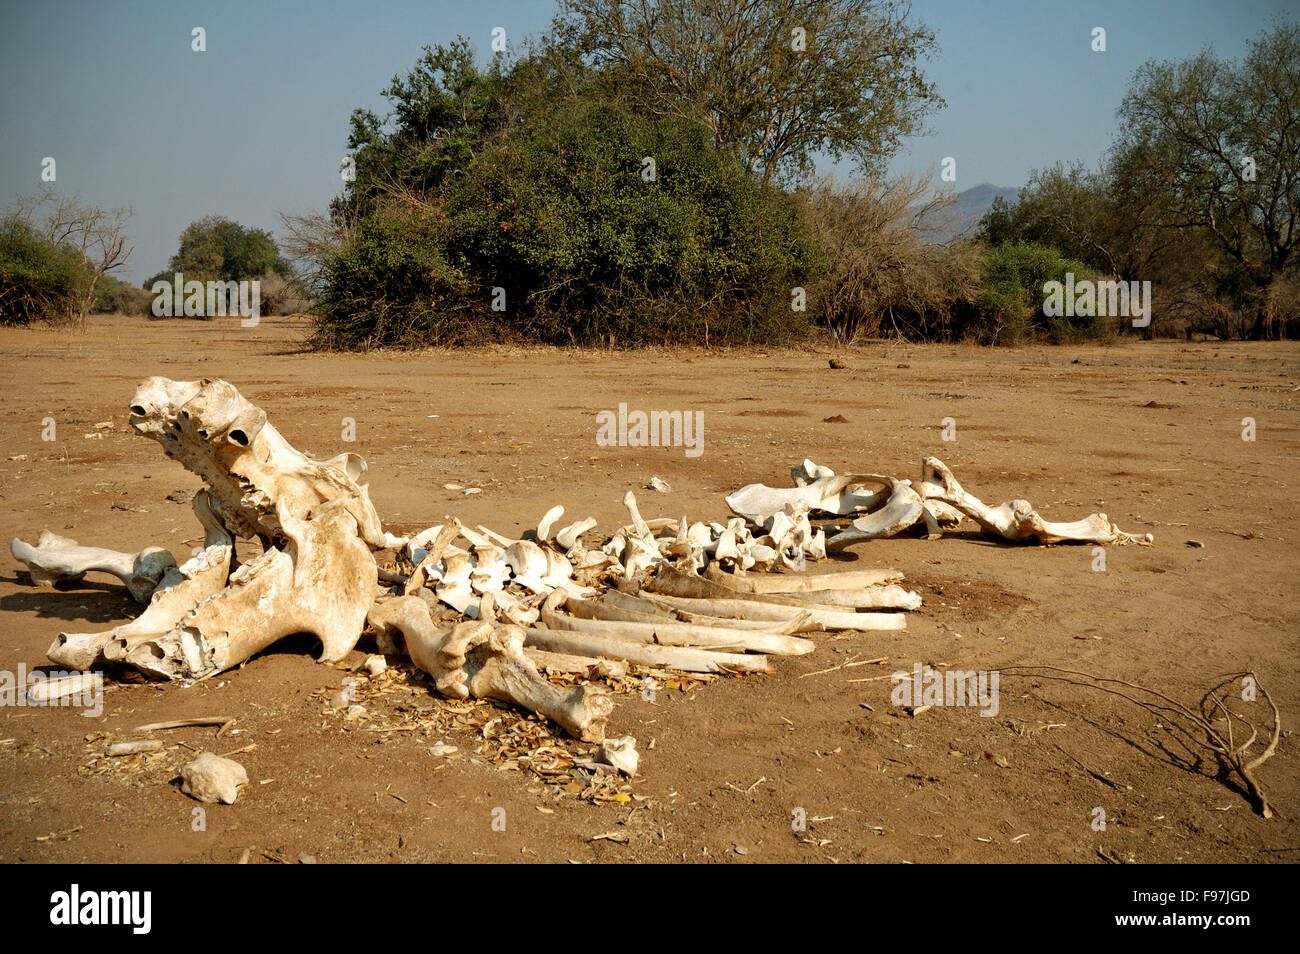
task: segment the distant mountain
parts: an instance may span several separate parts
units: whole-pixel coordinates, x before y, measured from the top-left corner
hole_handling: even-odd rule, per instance
[[[952,214],[953,221],[945,229],[947,238],[970,234],[978,227],[979,221],[991,207],[995,198],[1002,198],[1011,204],[1017,200],[1019,190],[1015,188],[997,186],[989,183],[983,183],[959,193]]]

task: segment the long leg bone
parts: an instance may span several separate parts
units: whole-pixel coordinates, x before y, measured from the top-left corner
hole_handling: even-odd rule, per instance
[[[752,651],[783,655],[804,655],[816,647],[810,640],[788,635],[752,630],[736,630],[674,622],[611,620],[568,616],[557,612],[558,603],[565,601],[563,591],[557,590],[543,606],[541,618],[546,628],[617,638],[652,644],[673,644],[735,652]]]
[[[526,629],[526,644],[546,651],[621,660],[637,664],[668,668],[686,672],[771,672],[769,657],[765,655],[725,652],[694,648],[640,643],[608,636],[546,629]]]
[[[33,582],[39,586],[52,586],[58,583],[79,581],[88,572],[105,572],[117,577],[126,587],[132,598],[141,603],[147,602],[163,576],[177,565],[172,553],[160,547],[148,547],[134,554],[94,547],[81,546],[75,541],[42,529],[35,547],[14,537],[11,543],[11,554],[26,566]]]
[[[901,571],[889,569],[865,569],[823,574],[728,574],[710,565],[705,571],[705,577],[742,592],[778,594],[809,593],[822,590],[861,588],[899,582],[904,578]]]
[[[1149,534],[1133,535],[1122,532],[1101,512],[1073,522],[1047,522],[1036,512],[1028,501],[1020,499],[1008,501],[997,507],[990,507],[964,489],[946,465],[937,458],[927,456],[923,465],[936,476],[943,488],[938,499],[975,520],[984,530],[1013,541],[1035,538],[1045,544],[1068,541],[1108,544],[1123,544],[1133,542],[1149,546],[1154,538]]]
[[[495,624],[486,620],[462,623],[445,632],[434,627],[425,602],[413,597],[402,597],[373,606],[368,617],[373,626],[398,628],[405,637],[407,651],[417,666],[432,676],[439,692],[453,698],[489,698],[519,705],[548,717],[572,735],[585,741],[600,741],[604,736],[605,724],[613,708],[613,699],[605,688],[589,684],[565,690],[545,680],[523,650],[525,631],[516,626]]]

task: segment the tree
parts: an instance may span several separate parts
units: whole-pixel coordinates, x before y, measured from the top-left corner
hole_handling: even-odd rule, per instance
[[[736,153],[767,184],[777,177],[807,174],[817,153],[852,158],[863,173],[878,173],[906,136],[919,130],[926,114],[944,103],[919,66],[935,50],[934,33],[910,21],[910,6],[896,0],[568,0],[552,35],[577,44],[583,56],[618,93],[652,114],[704,121],[718,145]]]
[[[930,240],[935,220],[944,220],[956,202],[955,192],[934,192],[927,181],[907,177],[886,181],[864,181],[838,188],[826,178],[801,191],[805,215],[828,264],[828,272],[816,291],[817,303],[828,331],[837,341],[851,343],[859,337],[886,334],[932,340],[948,334],[954,304],[970,300],[979,277],[978,254],[968,243],[941,244]]]
[[[272,274],[287,278],[291,272],[288,262],[282,258],[272,236],[264,230],[246,228],[231,220],[218,216],[210,215],[191,223],[180,235],[178,252],[169,260],[168,271],[154,277],[169,280],[173,272],[182,272],[194,280],[240,281]]]
[[[462,37],[449,44],[423,48],[422,55],[408,75],[396,74],[382,93],[390,106],[389,114],[382,118],[369,109],[353,110],[347,144],[355,169],[345,198],[336,200],[331,210],[339,221],[370,213],[384,196],[404,192],[424,194],[442,187],[447,177],[464,168],[494,132],[508,126],[504,96],[509,77],[498,59],[486,72],[475,64],[473,47]]]
[[[60,249],[49,242],[20,213],[10,213],[0,220],[0,324],[28,324],[35,321],[73,318],[87,282],[87,270],[83,261],[72,249]]]
[[[1254,339],[1277,335],[1269,289],[1291,273],[1300,215],[1300,25],[1281,23],[1252,42],[1243,63],[1219,60],[1207,52],[1181,62],[1149,62],[1140,68],[1119,112],[1125,126],[1114,154],[1115,163],[1126,170],[1128,183],[1146,194],[1161,196],[1157,225],[1169,230],[1202,230],[1239,270],[1239,279],[1255,308]]]
[[[133,248],[128,246],[125,225],[132,213],[129,209],[106,210],[83,202],[76,196],[61,196],[48,189],[33,196],[20,198],[8,221],[6,232],[9,239],[25,249],[19,257],[28,263],[43,262],[36,270],[48,276],[60,275],[59,280],[45,286],[47,291],[27,300],[27,307],[43,309],[42,317],[58,317],[60,313],[84,323],[96,300],[96,289],[106,274],[129,263]],[[29,243],[33,237],[60,254],[37,253]],[[66,273],[69,266],[81,273],[78,280],[72,282]],[[64,264],[55,266],[55,259],[61,259]]]

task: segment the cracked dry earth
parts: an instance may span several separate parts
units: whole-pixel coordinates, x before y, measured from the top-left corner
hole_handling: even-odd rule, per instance
[[[1194,706],[1219,674],[1256,669],[1292,731],[1300,722],[1296,577],[1300,345],[1155,342],[1016,350],[873,343],[837,355],[848,367],[832,370],[824,350],[576,352],[540,349],[340,355],[302,353],[303,318],[267,319],[261,325],[96,318],[84,333],[0,328],[0,505],[6,539],[51,531],[122,551],[157,543],[185,555],[200,536],[186,501],[199,482],[126,427],[126,406],[137,382],[150,375],[229,379],[300,449],[322,457],[353,449],[369,460],[372,497],[388,529],[405,534],[453,515],[512,535],[561,502],[573,520],[591,514],[605,533],[623,522],[622,494],[636,488],[646,517],[723,518],[722,495],[749,481],[788,486],[789,467],[806,457],[836,469],[917,477],[922,456],[937,453],[988,503],[1025,496],[1049,519],[1074,519],[1102,509],[1127,532],[1155,534],[1155,547],[1108,547],[1102,573],[1089,546],[1017,547],[979,538],[969,527],[933,542],[909,536],[857,545],[839,565],[897,566],[926,601],[902,633],[819,637],[815,654],[777,660],[772,675],[663,682],[648,700],[634,678],[621,685],[609,733],[637,737],[642,776],[622,782],[574,766],[592,747],[554,736],[545,722],[492,704],[447,702],[398,659],[378,678],[313,663],[314,640],[295,636],[236,670],[191,687],[110,681],[99,718],[62,708],[0,707],[0,857],[7,862],[182,862],[371,861],[1294,862],[1300,855],[1298,758],[1291,730],[1258,775],[1280,817],[1266,822],[1204,752],[1186,750],[1158,719],[1123,700],[1067,684],[1003,676],[998,714],[941,706],[911,716],[891,704],[888,673],[922,664],[972,670],[1045,663],[1147,684]],[[35,590],[6,551],[0,570],[0,671],[39,666],[56,632],[106,628],[139,611],[119,587],[100,580],[61,590]],[[596,413],[628,408],[704,411],[704,454],[596,445]],[[235,754],[251,777],[235,805],[209,805],[201,832],[176,774],[196,749]],[[160,731],[161,753],[108,760],[104,750],[143,723],[216,714],[238,719],[231,727]],[[351,676],[364,716],[329,708],[329,698]],[[638,489],[654,474],[672,485],[667,496]],[[355,419],[356,442],[342,444],[343,418]],[[956,420],[956,442],[941,441],[943,418]],[[55,418],[57,441],[41,441],[44,418]],[[1242,418],[1256,420],[1256,441],[1242,441]],[[443,488],[447,482],[483,488],[473,497]],[[804,809],[807,831],[792,831],[793,810]],[[1093,830],[1096,807],[1106,811],[1106,830]]]

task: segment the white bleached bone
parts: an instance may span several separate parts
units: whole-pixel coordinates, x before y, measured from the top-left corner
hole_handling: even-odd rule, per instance
[[[791,469],[792,477],[796,486],[805,486],[819,479],[835,476],[834,470],[817,464],[806,458],[801,464],[797,465]]]
[[[201,752],[195,759],[183,766],[180,773],[182,781],[181,791],[201,802],[209,803],[216,802],[232,804],[236,801],[239,787],[249,784],[247,771],[238,763],[210,752]]]
[[[651,601],[643,596],[636,596],[609,589],[599,603],[589,605],[605,607],[590,618],[619,619],[646,622],[681,622],[704,626],[752,630],[789,635],[800,633],[821,631],[825,628],[813,621],[808,614],[801,612],[778,619],[752,620],[724,612],[723,600],[713,609],[714,613],[696,613],[685,610],[669,609],[661,603]],[[567,605],[575,616],[589,615],[579,609],[573,609],[571,600]]]
[[[534,628],[525,630],[526,645],[548,651],[575,655],[623,660],[636,664],[668,668],[685,672],[719,673],[724,672],[771,672],[769,656],[758,654],[733,653],[686,647],[649,644],[608,636],[576,632]]]
[[[609,619],[599,615],[599,604],[556,600],[555,594],[543,604],[541,619],[546,628],[614,637],[652,644],[677,645],[736,652],[749,651],[783,655],[804,655],[816,648],[811,641],[786,634],[748,629],[729,629],[719,626],[703,626],[680,622],[667,622],[660,620]],[[561,602],[575,615],[566,615],[557,611]],[[782,628],[797,629],[801,620]],[[632,615],[626,612],[617,615]]]
[[[59,633],[46,655],[53,661],[73,669],[88,669],[101,660],[120,661],[124,658],[126,649],[146,639],[163,635],[174,627],[199,603],[215,595],[226,585],[234,552],[232,537],[215,520],[206,491],[199,491],[192,500],[193,510],[205,529],[205,548],[180,567],[169,569],[159,582],[146,608],[133,620],[108,630],[95,633]]]
[[[852,521],[849,527],[827,538],[826,545],[828,551],[834,551],[857,542],[893,536],[922,519],[925,513],[919,494],[907,482],[880,475],[870,475],[871,479],[878,481],[890,489],[883,505]]]
[[[986,531],[1013,541],[1036,538],[1043,544],[1062,542],[1084,542],[1102,544],[1124,544],[1133,542],[1149,546],[1153,540],[1151,534],[1133,535],[1124,533],[1110,521],[1104,513],[1096,513],[1074,522],[1048,522],[1041,517],[1027,500],[1019,499],[1009,501],[997,507],[989,507],[964,489],[946,465],[937,458],[927,457],[924,463],[942,485],[942,493],[937,498],[975,520]]]
[[[337,500],[354,517],[361,538],[376,550],[404,546],[407,540],[384,532],[365,483],[366,463],[358,454],[346,453],[327,460],[313,459],[295,449],[267,419],[265,411],[245,399],[230,383],[218,379],[184,382],[155,377],[142,382],[132,399],[130,425],[138,433],[158,441],[167,455],[204,479],[219,519],[237,538],[260,537],[275,542],[285,537],[277,519],[280,505],[300,519],[324,503]]]
[[[791,488],[775,488],[760,484],[753,484],[743,487],[724,498],[729,508],[735,513],[759,525],[788,506],[808,511],[842,516],[869,509],[885,498],[884,494],[875,492],[861,493],[853,489],[867,483],[879,482],[877,475],[844,474],[820,477],[804,485]]]
[[[599,746],[594,761],[612,766],[630,777],[636,775],[639,762],[639,757],[635,747],[636,743],[635,737],[629,736],[605,739]]]
[[[758,621],[785,621],[801,618],[808,619],[805,631],[896,631],[905,629],[904,613],[859,613],[839,607],[806,604],[794,605],[775,603],[759,603],[744,599],[679,597],[655,591],[641,593],[642,597],[693,620],[704,614]]]
[[[515,582],[534,593],[544,595],[551,593],[556,587],[564,586],[575,592],[580,592],[584,595],[590,595],[594,592],[588,587],[582,586],[573,580],[573,568],[566,556],[550,548],[544,548],[529,540],[520,540],[510,545],[504,552],[503,559],[510,569]]]
[[[134,554],[94,547],[81,546],[76,541],[42,529],[35,547],[14,537],[11,543],[11,554],[26,566],[33,583],[39,586],[51,586],[66,582],[79,582],[87,572],[103,572],[117,577],[126,587],[132,598],[141,603],[147,602],[165,573],[178,565],[170,552],[160,547],[147,547]]]
[[[656,569],[655,576],[646,583],[652,597],[661,594],[693,600],[695,605],[686,608],[696,612],[711,612],[705,608],[708,602],[719,600],[742,600],[746,602],[783,606],[807,613],[813,620],[822,623],[827,629],[878,630],[902,630],[906,628],[906,617],[904,613],[844,613],[841,607],[819,605],[815,601],[815,592],[808,601],[795,596],[780,594],[741,593],[717,582],[678,570],[670,564],[664,564]]]
[[[475,547],[473,558],[474,565],[470,575],[470,584],[474,591],[480,594],[500,592],[509,578],[510,568],[504,557],[504,549],[494,545]]]
[[[443,567],[434,588],[437,598],[461,614],[466,614],[468,609],[478,601],[470,582],[473,569],[471,555],[466,552],[445,554],[443,561]],[[434,578],[431,570],[429,578]]]
[[[554,541],[567,553],[579,545],[580,537],[586,532],[596,526],[597,522],[595,518],[589,517],[568,525],[557,532]]]
[[[74,695],[84,695],[98,691],[102,678],[101,674],[81,672],[57,678],[34,678],[25,688],[28,701],[35,704],[47,704],[55,700]]]
[[[546,512],[541,519],[536,529],[536,540],[540,543],[550,542],[552,530],[564,513],[564,506],[556,505]]]
[[[431,675],[439,692],[451,698],[488,698],[520,705],[551,719],[576,738],[586,741],[601,741],[613,703],[607,689],[589,684],[569,689],[557,687],[544,678],[524,652],[525,631],[516,626],[496,624],[485,620],[463,623],[444,631],[434,626],[426,603],[414,597],[400,597],[374,605],[369,614],[369,622],[377,628],[395,628],[403,634],[407,653],[418,667]]]
[[[833,589],[852,589],[900,582],[903,578],[901,571],[890,569],[859,569],[820,574],[726,574],[710,566],[705,572],[705,576],[739,591],[749,593],[787,593],[807,594],[808,598],[815,598],[815,591]]]
[[[369,550],[358,534],[356,522],[342,500],[322,504],[306,520],[293,517],[286,502],[279,505],[277,523],[284,547],[273,547],[231,575],[226,588],[200,603],[166,634],[135,643],[126,649],[123,661],[152,676],[175,679],[205,678],[240,664],[285,636],[296,633],[310,633],[322,640],[321,661],[336,661],[352,650],[360,636],[377,584],[377,568]]]
[[[942,478],[933,465],[937,458],[927,457],[922,461],[922,474],[920,479],[914,486],[928,512],[935,523],[944,528],[952,528],[959,525],[964,516],[962,512],[952,505],[943,501],[944,484]]]
[[[525,646],[524,653],[540,671],[544,670],[548,672],[576,674],[591,678],[621,678],[627,675],[627,663],[622,660],[601,659],[551,652]]]

